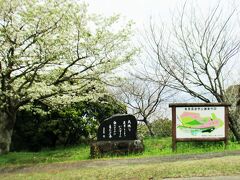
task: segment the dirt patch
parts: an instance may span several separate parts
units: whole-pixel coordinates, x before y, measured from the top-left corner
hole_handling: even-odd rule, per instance
[[[227,151],[229,152],[208,153],[204,154],[182,155],[161,156],[157,157],[140,158],[124,159],[120,159],[100,160],[102,159],[96,160],[88,160],[73,162],[54,163],[48,164],[40,164],[24,166],[22,166],[0,167],[0,174],[13,173],[20,173],[41,172],[58,172],[67,170],[71,169],[72,171],[73,169],[90,168],[102,167],[115,166],[130,165],[139,164],[147,164],[162,163],[166,162],[185,161],[190,160],[207,159],[219,157],[230,156],[238,156],[240,155],[240,151]]]

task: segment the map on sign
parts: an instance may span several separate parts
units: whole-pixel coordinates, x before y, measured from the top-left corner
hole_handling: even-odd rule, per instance
[[[176,110],[176,137],[179,138],[208,138],[225,137],[224,113],[224,107],[177,107]]]

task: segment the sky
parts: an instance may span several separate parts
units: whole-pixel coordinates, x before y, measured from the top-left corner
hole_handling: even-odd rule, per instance
[[[207,14],[216,4],[220,2],[222,6],[222,14],[229,12],[229,10],[240,5],[240,0],[84,0],[89,5],[88,9],[90,13],[94,13],[99,14],[106,16],[110,16],[115,14],[119,14],[126,20],[132,20],[135,24],[135,28],[140,32],[144,30],[148,26],[150,18],[151,17],[155,23],[165,21],[170,22],[173,15],[176,14],[177,9],[181,8],[186,1],[188,5],[189,4],[195,3],[203,16]],[[239,82],[239,79],[235,80]],[[192,101],[192,98],[189,100]]]
[[[109,16],[115,14],[120,14],[124,17],[135,22],[137,27],[141,27],[144,23],[148,22],[150,17],[159,18],[163,19],[168,18],[175,12],[176,8],[180,7],[184,4],[186,0],[85,0],[85,2],[89,4],[89,12],[93,13],[102,14]],[[191,3],[193,2],[198,4],[199,8],[204,11],[208,11],[213,5],[220,1],[222,2],[226,8],[229,6],[236,6],[236,4],[239,4],[239,0],[232,1],[230,0],[187,0],[187,2]]]
[[[139,37],[144,30],[144,29],[148,29],[149,25],[150,17],[154,23],[158,24],[158,22],[168,22],[170,25],[171,17],[176,14],[176,12],[179,8],[183,7],[184,3],[187,2],[187,4],[194,4],[200,11],[203,16],[208,14],[210,10],[212,10],[214,6],[220,2],[222,9],[222,13],[228,13],[229,16],[229,11],[236,7],[240,6],[240,0],[86,0],[82,0],[89,5],[88,9],[90,13],[94,13],[99,14],[106,16],[110,16],[116,14],[120,14],[123,19],[127,21],[131,20],[135,23],[134,28],[136,31],[134,39],[141,39]],[[240,22],[238,22],[238,23],[240,27]]]
[[[133,20],[138,26],[142,24],[149,19],[150,15],[151,16],[161,15],[166,17],[169,11],[169,9],[174,7],[178,0],[167,0],[169,1],[163,0],[135,0],[137,1],[131,0],[89,0],[85,1],[89,4],[89,11],[91,12],[103,14],[108,16],[113,14],[115,13],[120,14],[125,18]]]

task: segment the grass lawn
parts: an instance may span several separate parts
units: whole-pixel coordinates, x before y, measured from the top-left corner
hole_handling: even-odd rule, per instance
[[[89,159],[89,153],[90,151],[89,146],[85,145],[81,145],[77,146],[64,148],[62,147],[55,150],[52,150],[46,149],[39,152],[11,152],[7,154],[3,155],[0,155],[0,166],[13,164],[16,165],[30,164],[43,163],[59,162],[70,161],[84,160]]]
[[[200,177],[209,176],[215,176],[236,175],[240,176],[240,156],[225,156],[227,157],[213,158],[211,159],[193,160],[182,161],[151,164],[152,163],[145,164],[119,165],[103,167],[102,166],[96,167],[75,168],[71,169],[47,169],[42,172],[34,172],[36,171],[21,173],[15,173],[1,174],[0,177],[2,179],[12,179],[10,180],[19,179],[82,179],[86,180],[88,179],[92,180],[97,179],[129,179],[133,180],[142,179],[158,179],[170,177],[185,177],[202,176]]]
[[[209,142],[189,143],[183,142],[178,144],[177,152],[172,153],[171,144],[171,138],[148,138],[144,139],[145,151],[140,154],[130,154],[126,156],[110,156],[104,158],[138,158],[155,156],[159,156],[179,154],[194,154],[210,152],[218,152],[236,150],[240,150],[240,144],[235,142],[231,142],[230,141],[225,151],[225,147],[223,142]],[[51,150],[47,149],[39,152],[11,152],[8,154],[0,156],[0,166],[23,165],[29,164],[46,163],[59,162],[74,161],[85,160],[89,159],[90,150],[89,146],[85,145],[81,145],[77,146],[64,148],[59,148],[55,150]]]

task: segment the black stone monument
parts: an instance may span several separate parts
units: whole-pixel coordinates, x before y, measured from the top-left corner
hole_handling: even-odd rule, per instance
[[[124,140],[136,140],[137,138],[137,122],[136,118],[132,115],[124,114],[126,115],[115,115],[103,121],[98,129],[97,136],[97,140],[99,141]]]
[[[142,141],[137,139],[137,122],[136,118],[132,115],[126,114],[119,114],[111,117],[103,121],[100,125],[98,129],[97,136],[97,141],[92,143],[91,144],[90,150],[91,156],[92,158],[104,156],[102,155],[106,154],[119,154],[134,153],[141,152],[144,150],[143,143]]]

